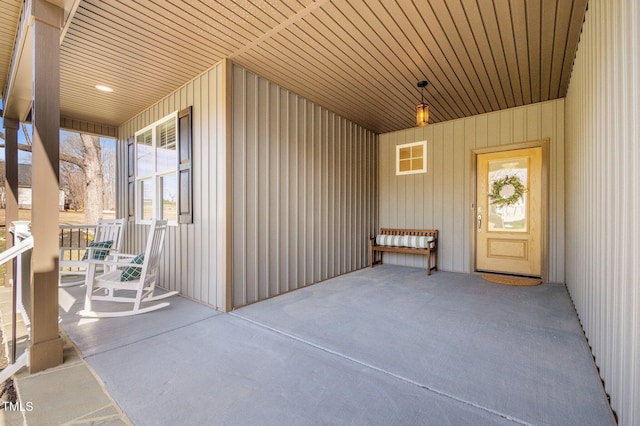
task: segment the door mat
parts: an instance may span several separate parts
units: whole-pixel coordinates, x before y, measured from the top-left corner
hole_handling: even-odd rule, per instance
[[[533,278],[521,277],[506,275],[488,274],[483,274],[482,277],[484,280],[499,284],[505,285],[518,286],[535,286],[540,284],[541,280],[537,278]]]

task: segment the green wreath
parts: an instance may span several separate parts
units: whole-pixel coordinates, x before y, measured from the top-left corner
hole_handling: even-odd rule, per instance
[[[492,184],[489,196],[492,204],[498,206],[509,206],[515,204],[523,195],[527,190],[520,180],[517,176],[510,176],[508,175],[503,178],[497,180]]]

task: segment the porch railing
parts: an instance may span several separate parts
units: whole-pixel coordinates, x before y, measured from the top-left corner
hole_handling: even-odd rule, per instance
[[[10,364],[0,372],[0,383],[3,383],[18,371],[29,363],[29,358],[28,349],[18,358],[16,358],[17,326],[17,313],[20,309],[26,324],[28,324],[28,312],[23,305],[24,297],[22,274],[22,267],[31,262],[25,262],[23,256],[30,256],[34,243],[33,237],[27,233],[15,232],[15,238],[16,244],[12,247],[0,253],[0,266],[15,258],[13,264],[12,303],[11,350]]]
[[[96,225],[82,224],[84,225],[60,225],[59,238],[59,246],[63,249],[61,254],[64,258],[64,260],[80,260],[85,253],[85,249],[94,239]],[[73,268],[65,268],[69,270]]]
[[[29,363],[28,347],[17,359],[16,355],[17,347],[17,315],[19,311],[22,316],[25,325],[28,329],[30,325],[30,276],[31,252],[35,241],[28,230],[28,222],[14,222],[14,226],[9,230],[13,233],[15,245],[0,254],[0,266],[14,259],[13,265],[13,279],[10,284],[12,288],[12,321],[10,347],[10,364],[0,372],[0,385]],[[96,225],[60,225],[59,238],[60,247],[74,247],[64,251],[64,256],[71,260],[79,260],[85,252],[85,248],[93,241]]]

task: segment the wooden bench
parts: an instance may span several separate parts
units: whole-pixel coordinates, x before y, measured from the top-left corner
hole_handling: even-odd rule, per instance
[[[427,255],[427,265],[428,275],[431,275],[432,270],[437,270],[437,250],[438,230],[395,229],[389,228],[381,228],[380,232],[377,237],[371,237],[369,244],[369,256],[371,269],[376,264],[382,264],[382,256],[384,252],[412,254]],[[379,260],[375,260],[376,252],[380,253]],[[410,239],[410,237],[426,237],[422,239]],[[432,265],[432,257],[434,261]]]

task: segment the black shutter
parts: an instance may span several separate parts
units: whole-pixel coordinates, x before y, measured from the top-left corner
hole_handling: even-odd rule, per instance
[[[127,182],[127,201],[128,221],[135,221],[135,137],[130,137],[127,141],[127,173],[128,177]]]
[[[193,211],[192,158],[192,131],[191,106],[178,113],[178,129],[179,133],[178,146],[178,210],[178,223],[184,224],[193,223]]]

